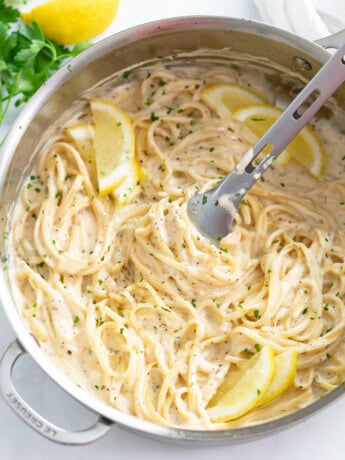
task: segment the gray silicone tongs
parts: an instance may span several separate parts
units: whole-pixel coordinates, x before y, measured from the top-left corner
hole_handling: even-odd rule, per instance
[[[265,134],[261,137],[253,147],[249,149],[236,166],[216,187],[204,193],[197,194],[188,201],[187,206],[188,216],[201,233],[217,244],[221,238],[229,233],[233,225],[234,217],[241,202],[248,191],[278,156],[310,120],[326,101],[345,80],[345,42],[297,96]],[[256,165],[253,161],[266,146],[271,146],[270,152]],[[311,95],[317,98],[303,111],[303,106]],[[222,197],[226,197],[227,203],[226,207],[221,206]]]

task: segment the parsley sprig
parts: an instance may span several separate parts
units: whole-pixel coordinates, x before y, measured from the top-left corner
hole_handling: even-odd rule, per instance
[[[12,101],[16,107],[29,100],[36,91],[60,66],[65,59],[73,57],[90,46],[90,42],[82,42],[71,48],[64,47],[45,37],[39,25],[35,22],[31,25],[23,24],[20,19],[20,13],[18,9],[10,5],[10,1],[0,0],[0,129]],[[19,4],[13,0],[11,4]],[[4,143],[0,139],[0,146]],[[18,3],[26,3],[22,0]]]

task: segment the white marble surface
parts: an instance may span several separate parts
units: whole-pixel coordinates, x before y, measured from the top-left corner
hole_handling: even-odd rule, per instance
[[[114,459],[171,459],[208,460],[212,455],[218,460],[228,459],[255,460],[275,459],[280,460],[320,460],[326,458],[330,460],[345,459],[345,399],[342,398],[319,414],[304,422],[279,434],[261,440],[235,446],[189,447],[158,442],[133,435],[115,426],[100,440],[92,445],[80,447],[72,447],[57,445],[43,438],[17,418],[0,398],[0,460],[34,460],[41,459],[88,460],[99,458],[103,460]],[[251,0],[173,0],[169,2],[165,0],[122,0],[118,16],[112,27],[103,36],[149,20],[188,14],[209,14],[258,19],[258,14]],[[15,369],[15,383],[22,394],[38,411],[54,422],[71,429],[86,428],[96,418],[57,388],[29,358],[25,357],[19,361]],[[0,355],[14,338],[14,334],[2,310],[0,308]],[[39,2],[28,0],[28,7]]]

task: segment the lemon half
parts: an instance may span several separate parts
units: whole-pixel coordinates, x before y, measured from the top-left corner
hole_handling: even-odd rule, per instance
[[[119,0],[53,0],[33,8],[30,12],[20,14],[22,19],[26,23],[38,22],[43,32],[46,37],[64,45],[74,44],[92,38],[105,30],[113,21],[117,12],[119,4]]]

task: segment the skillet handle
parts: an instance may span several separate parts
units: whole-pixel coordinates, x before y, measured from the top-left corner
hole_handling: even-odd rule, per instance
[[[345,41],[345,29],[336,33],[322,38],[317,40],[315,40],[315,43],[327,49],[328,48],[333,48],[338,49]]]
[[[32,428],[45,437],[55,442],[70,445],[84,445],[95,441],[105,434],[112,427],[112,422],[100,417],[92,427],[81,431],[67,431],[53,424],[41,416],[30,407],[18,393],[15,388],[12,381],[12,373],[14,365],[19,357],[27,352],[16,339],[6,350],[0,360],[0,391],[6,402],[19,417]]]

